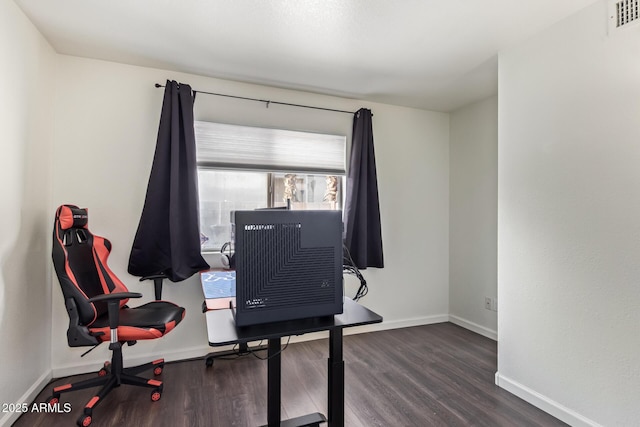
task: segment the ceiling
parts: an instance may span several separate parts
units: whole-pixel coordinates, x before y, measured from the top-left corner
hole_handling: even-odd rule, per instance
[[[253,83],[446,112],[497,93],[497,52],[518,43],[596,0],[132,0],[14,0],[59,53]]]

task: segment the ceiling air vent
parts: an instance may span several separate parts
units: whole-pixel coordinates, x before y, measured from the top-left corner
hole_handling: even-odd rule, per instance
[[[640,0],[618,0],[618,1],[609,1],[609,25],[610,31],[628,27],[640,23]]]
[[[639,19],[639,0],[623,0],[615,2],[616,12],[616,27],[621,27]]]

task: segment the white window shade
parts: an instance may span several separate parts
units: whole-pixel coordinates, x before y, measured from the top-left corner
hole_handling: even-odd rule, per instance
[[[329,174],[345,174],[346,137],[342,136],[285,130],[241,126],[199,121],[194,122],[197,150],[197,162],[199,167],[223,168],[253,170],[276,171],[307,172]]]

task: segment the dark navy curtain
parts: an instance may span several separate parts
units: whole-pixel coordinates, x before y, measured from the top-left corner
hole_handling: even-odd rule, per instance
[[[358,268],[376,267],[380,268],[384,267],[382,237],[374,146],[372,126],[372,112],[367,109],[360,109],[354,117],[350,164],[347,181],[347,188],[345,212],[345,244],[354,262]]]
[[[130,255],[128,270],[130,274],[143,277],[153,275],[163,274],[173,282],[185,280],[195,273],[210,268],[200,254],[200,240],[197,177],[193,109],[194,95],[190,86],[172,81],[167,81],[165,89],[156,147],[144,205]]]

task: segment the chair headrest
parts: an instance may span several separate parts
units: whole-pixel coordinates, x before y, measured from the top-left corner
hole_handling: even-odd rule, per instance
[[[79,208],[73,205],[63,205],[58,208],[58,217],[61,229],[66,230],[72,228],[87,228],[88,218],[88,210],[85,208]]]

